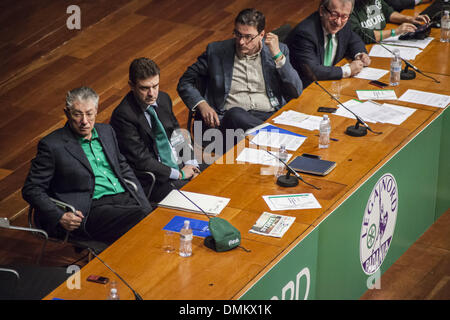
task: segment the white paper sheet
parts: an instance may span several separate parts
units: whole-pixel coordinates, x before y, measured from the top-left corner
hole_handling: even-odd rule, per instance
[[[310,209],[321,208],[320,204],[317,200],[312,193],[305,193],[301,194],[297,194],[277,195],[269,195],[263,196],[263,198],[269,207],[271,211],[289,210]]]
[[[444,108],[450,104],[450,96],[428,92],[421,91],[417,90],[409,89],[399,98],[399,101],[403,101],[431,106],[435,107]]]
[[[362,71],[353,77],[356,78],[371,80],[378,80],[389,72],[388,70],[379,69],[375,68],[367,67],[365,67],[361,70]]]
[[[236,161],[241,162],[247,162],[256,164],[260,164],[272,166],[277,166],[277,167],[281,164],[278,159],[271,155],[266,151],[262,149],[244,148],[241,152],[236,159]],[[293,154],[288,154],[288,162],[292,155]],[[277,156],[277,152],[271,152],[276,156]]]
[[[394,90],[388,90],[358,90],[356,91],[359,100],[397,100],[397,97]]]
[[[410,60],[414,60],[418,54],[422,52],[422,50],[417,48],[405,47],[386,45],[385,46],[392,51],[395,49],[399,49],[400,53],[400,55],[403,59]],[[379,57],[390,58],[394,55],[380,45],[376,44],[377,45],[374,45],[370,51],[369,56],[375,57]]]

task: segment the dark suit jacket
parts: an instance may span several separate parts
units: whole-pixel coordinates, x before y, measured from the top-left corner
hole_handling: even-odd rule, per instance
[[[316,11],[300,23],[291,31],[286,40],[291,53],[291,62],[293,66],[298,72],[305,88],[312,82],[303,68],[304,63],[308,65],[317,78],[317,80],[337,80],[342,78],[342,68],[333,66],[337,63],[345,57],[353,59],[356,54],[360,52],[367,53],[365,45],[359,36],[351,30],[351,26],[349,22],[336,34],[338,43],[335,58],[331,66],[327,67],[323,65],[324,57],[324,36],[319,13]]]
[[[225,112],[224,107],[224,103],[231,88],[232,76],[235,54],[235,38],[223,41],[210,43],[207,47],[206,51],[200,56],[196,62],[187,69],[179,81],[177,89],[180,96],[188,108],[192,109],[199,101],[204,100],[221,115]],[[299,77],[289,62],[289,51],[286,45],[280,43],[280,49],[286,57],[286,64],[281,68],[277,70],[268,48],[264,43],[261,52],[262,67],[268,96],[273,96],[277,97],[281,107],[290,100],[300,96],[303,87]],[[199,85],[205,88],[204,93],[199,90]]]
[[[125,157],[132,168],[138,171],[152,171],[155,175],[158,182],[168,182],[171,171],[171,168],[159,162],[158,151],[156,146],[154,133],[149,125],[142,109],[138,104],[131,90],[113,112],[110,122],[116,133],[120,150]],[[180,127],[172,109],[172,102],[168,94],[160,91],[158,96],[156,112],[160,121],[164,127],[169,140],[174,130]],[[193,160],[193,154],[185,155],[180,155],[183,159],[186,157]]]
[[[38,213],[37,218],[42,228],[52,235],[56,234],[56,227],[64,212],[53,203],[48,197],[52,197],[72,205],[87,218],[90,211],[95,184],[95,177],[89,162],[77,138],[67,123],[64,127],[54,131],[39,141],[37,155],[32,161],[30,171],[26,179],[22,192],[23,198],[32,206],[36,208]],[[108,124],[99,124],[94,124],[104,152],[112,169],[123,186],[138,202],[141,206],[146,207],[151,211],[151,207],[145,195],[139,182],[125,159],[120,153],[114,131]],[[124,179],[132,180],[138,187],[138,193],[131,189]]]
[[[411,9],[415,7],[415,0],[385,0],[386,3],[391,6],[394,10],[399,12],[405,9]]]

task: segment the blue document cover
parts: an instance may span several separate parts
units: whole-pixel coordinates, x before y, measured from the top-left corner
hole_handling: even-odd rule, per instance
[[[185,220],[189,220],[190,221],[190,225],[193,231],[193,235],[196,236],[202,237],[206,237],[211,235],[208,225],[208,221],[201,220],[195,219],[179,216],[176,216],[162,229],[176,232],[180,232],[181,228],[184,226],[184,222]]]
[[[260,131],[277,132],[281,134],[285,134],[295,136],[301,137],[305,137],[305,136],[288,130],[274,126],[275,125],[267,125],[255,131],[250,133],[250,135],[256,135]]]

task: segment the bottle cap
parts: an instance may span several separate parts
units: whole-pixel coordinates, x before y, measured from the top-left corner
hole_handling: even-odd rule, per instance
[[[326,114],[324,114],[323,117],[324,120],[328,120],[328,115]]]

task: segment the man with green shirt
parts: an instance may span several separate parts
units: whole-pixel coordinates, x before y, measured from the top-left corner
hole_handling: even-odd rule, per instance
[[[394,36],[410,32],[414,32],[417,28],[417,26],[423,23],[427,23],[431,20],[427,15],[409,16],[400,13],[396,11],[383,0],[355,0],[355,7],[350,17],[350,21],[352,26],[352,30],[358,34],[366,44],[382,41],[384,39]],[[393,29],[385,29],[387,23],[399,24],[399,26]]]
[[[142,219],[151,211],[151,207],[136,177],[119,150],[113,129],[107,124],[95,123],[98,105],[98,96],[92,88],[82,87],[67,92],[65,113],[68,120],[65,126],[51,133],[39,142],[37,155],[32,161],[31,168],[22,191],[24,199],[37,210],[36,219],[41,227],[48,232],[50,236],[62,238],[69,231],[70,236],[77,239],[102,241],[110,245]],[[64,212],[51,201],[50,197],[67,203],[75,207],[76,212]],[[130,187],[129,182],[137,186],[137,191]]]

